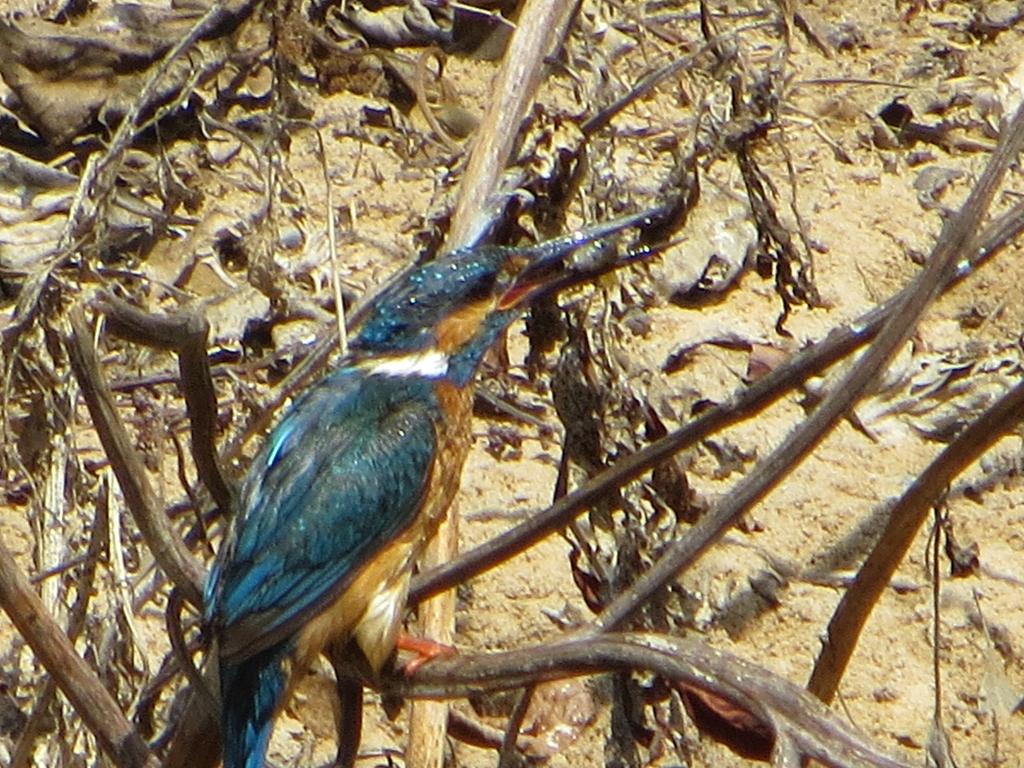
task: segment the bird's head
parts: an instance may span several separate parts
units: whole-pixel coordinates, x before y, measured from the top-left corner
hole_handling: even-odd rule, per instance
[[[579,247],[651,218],[649,214],[628,217],[582,232],[526,248],[479,246],[459,250],[405,271],[377,295],[350,347],[354,356],[375,360],[382,371],[443,375],[460,385],[469,382],[485,352],[513,319],[538,294],[587,281],[618,266],[621,262],[570,263],[569,256]]]

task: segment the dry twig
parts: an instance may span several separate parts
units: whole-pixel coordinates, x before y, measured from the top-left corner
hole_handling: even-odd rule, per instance
[[[843,596],[828,625],[826,640],[808,683],[808,689],[826,703],[832,701],[867,620],[926,518],[931,507],[956,476],[1024,417],[1024,384],[1019,384],[1008,392],[960,433],[906,490],[890,511],[884,531],[860,569],[854,582]]]
[[[497,78],[495,97],[477,133],[474,146],[465,175],[460,185],[459,197],[448,238],[448,248],[452,250],[479,241],[482,233],[490,223],[480,216],[497,187],[498,179],[505,168],[518,134],[518,129],[540,83],[545,57],[564,36],[575,9],[575,4],[556,0],[530,0],[523,7],[516,30],[504,55],[502,69]]]
[[[101,487],[98,493],[97,509],[87,550],[81,559],[82,571],[78,578],[76,601],[69,612],[67,633],[68,642],[74,644],[85,626],[91,598],[94,593],[97,564],[106,544],[109,516],[109,491],[105,480],[101,480]],[[11,758],[11,768],[28,768],[32,765],[34,744],[43,731],[45,720],[57,688],[55,678],[50,676],[36,698],[34,708],[22,732]]]
[[[160,566],[189,602],[198,607],[202,606],[202,586],[206,570],[197,562],[171,527],[147,479],[146,471],[121,420],[99,368],[89,326],[80,307],[70,310],[71,332],[67,335],[66,342],[70,362],[92,416],[93,423],[117,477],[128,507]]]
[[[232,492],[220,469],[216,453],[216,440],[218,407],[212,380],[207,348],[209,325],[204,316],[194,311],[183,310],[175,314],[160,316],[142,311],[111,295],[107,294],[96,299],[92,305],[106,317],[108,330],[122,338],[157,348],[176,351],[179,359],[180,385],[183,392],[192,435],[192,453],[198,473],[215,502],[224,513],[230,514],[233,508]]]
[[[10,551],[0,541],[0,603],[25,640],[107,754],[118,768],[156,768],[158,763],[121,711],[119,705],[107,691],[95,673],[76,652],[66,634],[48,614],[39,597],[16,564]]]

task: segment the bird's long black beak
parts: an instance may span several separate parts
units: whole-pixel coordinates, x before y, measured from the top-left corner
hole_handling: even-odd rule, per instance
[[[674,209],[663,206],[620,217],[534,246],[516,250],[514,258],[526,262],[511,286],[503,293],[498,302],[498,309],[505,310],[524,304],[542,293],[557,292],[576,285],[591,282],[601,276],[624,266],[650,257],[660,250],[660,246],[644,246],[620,255],[615,247],[602,248],[599,244],[622,231],[634,227],[642,229],[656,225]],[[595,244],[583,259],[570,260],[571,256],[582,247]]]

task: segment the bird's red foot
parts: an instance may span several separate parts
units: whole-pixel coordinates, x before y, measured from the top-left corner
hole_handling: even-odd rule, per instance
[[[457,652],[455,647],[424,638],[414,637],[402,631],[399,635],[396,644],[398,649],[413,652],[417,656],[405,664],[403,671],[406,677],[410,677],[424,664],[438,657],[447,657],[455,655]]]

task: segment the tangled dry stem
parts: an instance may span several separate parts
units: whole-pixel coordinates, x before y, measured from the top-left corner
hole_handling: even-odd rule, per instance
[[[512,531],[416,579],[411,600],[416,603],[497,565],[563,527],[597,500],[704,437],[755,414],[811,376],[870,342],[869,349],[805,424],[663,557],[645,576],[600,615],[592,632],[502,654],[462,656],[425,665],[411,681],[396,675],[384,681],[383,690],[402,696],[450,698],[484,688],[526,687],[545,679],[618,670],[648,670],[689,689],[711,694],[743,710],[771,732],[773,764],[789,767],[809,757],[831,766],[902,766],[830,713],[813,695],[828,702],[835,692],[864,623],[932,503],[952,478],[1014,424],[1024,404],[1024,386],[1017,386],[988,409],[941,454],[893,508],[887,530],[833,616],[826,645],[805,691],[739,658],[715,651],[702,642],[665,636],[614,633],[650,599],[712,544],[805,456],[861,395],[934,297],[968,272],[958,264],[988,259],[1024,230],[1024,213],[1019,206],[976,235],[1006,166],[1018,156],[1024,137],[1024,109],[1003,132],[1002,141],[958,216],[945,228],[926,267],[911,286],[858,321],[840,329],[683,428],[627,458]],[[106,453],[146,544],[173,585],[195,606],[201,606],[204,570],[171,526],[146,480],[146,471],[113,402],[96,359],[92,327],[82,308],[71,310],[64,340],[69,360]],[[0,603],[112,761],[119,766],[154,766],[155,758],[91,668],[76,653],[67,633],[51,618],[9,552],[0,543]],[[207,325],[199,314],[157,317],[106,296],[91,307],[107,319],[108,329],[124,338],[177,353],[191,428],[193,459],[207,490],[221,509],[231,508],[231,491],[220,470],[212,419],[217,410],[206,348]],[[107,155],[110,163],[129,145],[137,113]],[[216,5],[172,55],[177,56],[201,34],[219,9]],[[597,131],[621,105],[595,116],[589,127]],[[326,359],[327,351],[309,357],[314,367]],[[86,173],[82,184],[90,188],[96,176]],[[80,226],[81,218],[72,214],[68,225]],[[516,743],[514,727],[506,744]]]

